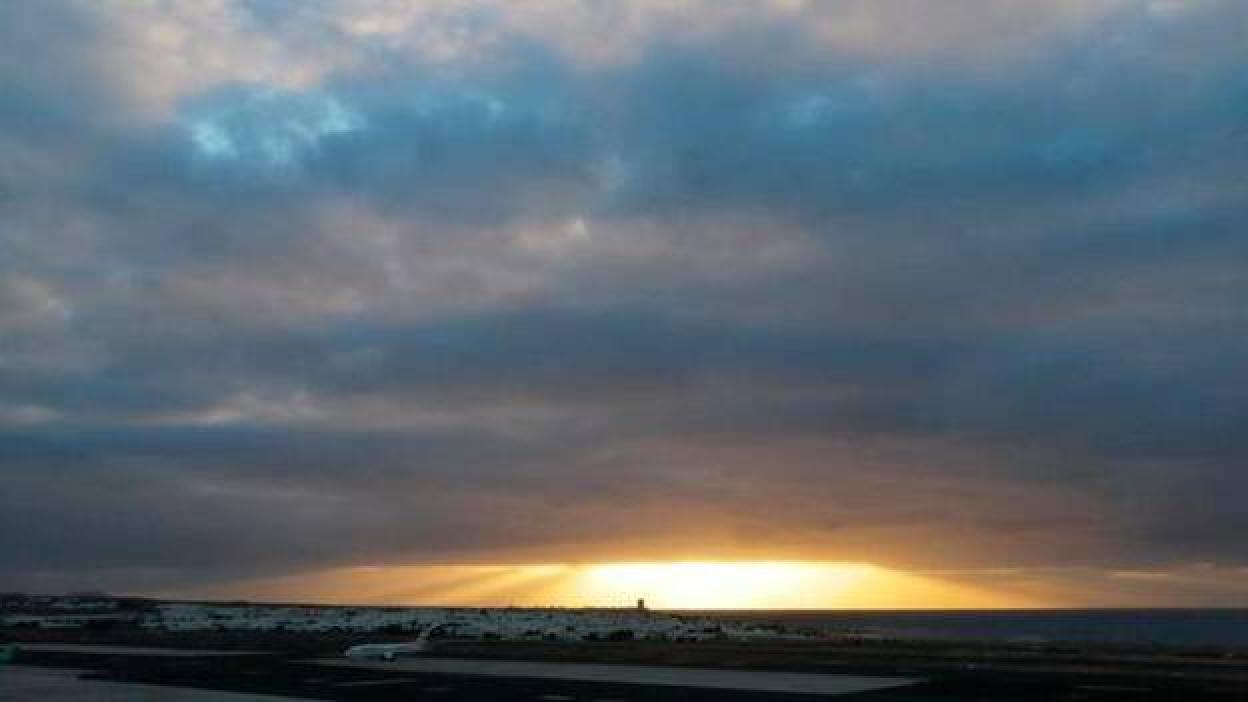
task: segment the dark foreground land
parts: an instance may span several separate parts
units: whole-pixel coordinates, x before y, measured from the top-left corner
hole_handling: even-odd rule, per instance
[[[515,642],[443,642],[432,656],[485,659],[643,664],[911,678],[922,682],[896,688],[834,697],[859,702],[902,702],[1044,700],[1102,702],[1135,700],[1188,702],[1248,700],[1248,659],[1225,655],[1078,650],[1053,647],[1034,649],[985,644],[922,642],[837,643],[831,642],[758,643],[724,642],[692,644],[641,642],[567,644]],[[345,641],[303,637],[219,638],[185,635],[160,642],[187,648],[235,649],[236,655],[157,656],[135,651],[69,651],[25,650],[17,663],[80,669],[97,679],[331,700],[398,700],[524,702],[619,702],[736,701],[809,702],[813,695],[531,678],[501,678],[404,670],[402,662],[370,669],[316,665],[310,658],[339,655]],[[238,653],[247,648],[259,653]]]

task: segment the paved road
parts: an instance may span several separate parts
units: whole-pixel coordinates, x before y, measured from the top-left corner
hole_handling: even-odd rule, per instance
[[[409,673],[429,673],[516,678],[532,678],[592,682],[722,689],[760,692],[838,695],[890,688],[917,683],[917,679],[802,673],[767,672],[694,668],[602,664],[558,663],[439,658],[405,658],[394,662],[335,659],[318,659],[308,662],[323,666]]]
[[[0,702],[260,702],[291,702],[302,698],[267,696],[149,685],[109,682],[77,679],[82,671],[9,665],[0,666]]]

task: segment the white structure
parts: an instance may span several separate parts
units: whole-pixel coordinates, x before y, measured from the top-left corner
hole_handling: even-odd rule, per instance
[[[347,607],[171,603],[159,605],[139,621],[142,627],[172,631],[272,631],[338,633],[420,633],[424,640],[431,634],[457,639],[573,641],[646,639],[692,641],[716,639],[762,639],[805,638],[754,625],[715,619],[680,617],[650,610],[630,609],[466,609],[386,607]]]
[[[6,627],[19,628],[50,629],[72,629],[85,628],[91,626],[109,626],[125,624],[131,624],[136,621],[135,615],[117,613],[59,614],[33,614],[13,615],[0,618],[0,624]]]

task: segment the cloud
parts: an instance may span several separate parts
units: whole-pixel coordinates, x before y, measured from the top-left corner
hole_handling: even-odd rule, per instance
[[[14,582],[82,582],[129,573],[166,588],[217,572],[234,578],[373,564],[737,557],[855,559],[916,568],[1053,567],[1158,572],[1199,561],[1240,568],[1246,555],[1234,536],[1243,495],[1245,334],[1243,109],[1248,103],[1233,2],[1182,9],[1133,2],[950,4],[939,11],[912,3],[513,4],[310,2],[292,11],[264,2],[17,5],[0,24],[1,68],[0,283],[0,534]]]

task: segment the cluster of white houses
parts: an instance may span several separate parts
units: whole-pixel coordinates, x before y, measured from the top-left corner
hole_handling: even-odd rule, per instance
[[[257,605],[162,604],[139,619],[139,626],[175,631],[220,630],[368,633],[415,633],[437,628],[439,636],[462,639],[537,640],[549,641],[655,639],[692,641],[722,638],[743,639],[777,638],[791,636],[774,629],[711,619],[683,617],[637,609],[481,609],[272,606]]]
[[[576,641],[650,639],[688,641],[716,639],[757,639],[806,638],[776,629],[724,620],[673,615],[641,609],[468,609],[392,607],[329,607],[235,603],[157,603],[127,612],[105,607],[92,612],[45,610],[39,613],[14,613],[4,617],[5,626],[48,629],[80,628],[117,625],[175,632],[218,631],[415,634],[436,631],[436,636],[457,639]]]
[[[123,611],[120,601],[106,596],[88,595],[34,595],[0,594],[0,625],[14,628],[69,629],[97,626],[135,623],[137,616],[133,612]]]

